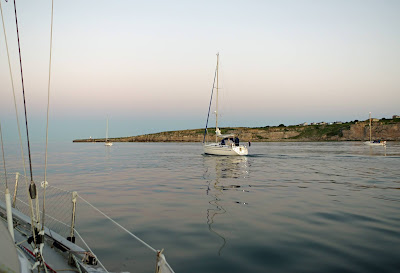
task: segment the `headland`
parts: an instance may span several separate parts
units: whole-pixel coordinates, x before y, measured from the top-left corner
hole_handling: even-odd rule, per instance
[[[220,128],[222,134],[231,133],[237,134],[241,141],[261,142],[316,141],[364,141],[369,140],[369,120],[361,121],[354,120],[350,122],[320,123],[306,124],[287,126],[282,125],[276,126],[254,127],[230,127]],[[189,129],[185,130],[170,131],[134,136],[111,138],[108,139],[113,142],[203,142],[204,129]],[[394,118],[392,119],[374,119],[372,122],[372,138],[390,141],[400,141],[400,118]],[[74,142],[104,142],[106,138],[91,138],[87,139],[78,139],[72,141]],[[208,128],[207,139],[210,141],[215,140],[215,128]]]

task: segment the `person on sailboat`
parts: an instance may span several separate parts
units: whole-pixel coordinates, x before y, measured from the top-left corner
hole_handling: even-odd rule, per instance
[[[234,142],[235,142],[235,146],[239,146],[239,138],[237,137],[235,137]]]

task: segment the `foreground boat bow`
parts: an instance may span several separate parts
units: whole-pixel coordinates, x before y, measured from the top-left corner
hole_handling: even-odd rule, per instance
[[[14,207],[11,207],[13,232],[15,237],[15,243],[7,229],[0,222],[0,253],[6,252],[10,252],[10,255],[0,255],[0,272],[45,272],[45,265],[47,272],[84,272],[89,273],[100,272],[98,273],[109,272],[107,268],[94,253],[82,236],[75,228],[75,217],[77,212],[75,206],[78,199],[82,206],[85,210],[92,209],[89,214],[99,213],[111,224],[146,246],[153,252],[152,256],[155,262],[156,272],[161,273],[172,273],[174,272],[166,260],[162,252],[156,250],[145,243],[136,236],[120,225],[89,203],[75,192],[71,192],[47,185],[46,187],[49,194],[46,199],[49,207],[56,207],[55,203],[62,204],[62,209],[54,210],[50,208],[46,214],[47,224],[43,230],[43,236],[42,259],[45,263],[35,267],[37,260],[37,255],[34,245],[39,243],[40,237],[37,233],[34,239],[32,233],[32,221],[36,229],[36,223],[24,213],[29,210],[28,203],[29,194],[23,190],[24,185],[17,182],[23,175],[16,175],[13,177],[9,175],[9,182],[16,176],[16,192],[20,195],[15,198]],[[0,218],[6,223],[7,215],[7,208],[3,193],[0,189]],[[97,241],[101,241],[104,237],[107,238],[107,233],[96,237],[92,232],[91,236],[95,236]],[[63,219],[70,219],[71,223],[65,223]],[[151,269],[154,270],[154,263]],[[4,176],[0,176],[1,181]],[[11,270],[4,270],[8,268]]]

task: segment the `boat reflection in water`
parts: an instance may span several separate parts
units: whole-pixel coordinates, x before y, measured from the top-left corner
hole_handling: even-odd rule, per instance
[[[379,147],[373,146],[368,146],[369,150],[369,155],[372,156],[387,156],[387,146],[385,145],[383,146],[377,146]]]
[[[204,173],[203,177],[207,182],[206,194],[211,197],[209,203],[211,206],[207,211],[207,224],[210,231],[212,233],[219,237],[222,241],[220,248],[219,246],[218,255],[220,256],[222,251],[226,244],[227,240],[225,235],[227,231],[219,229],[215,226],[218,217],[223,221],[223,219],[217,216],[227,213],[231,207],[228,202],[232,197],[226,193],[232,191],[249,192],[243,188],[243,180],[247,179],[249,174],[249,165],[247,157],[214,156],[210,155],[204,155]],[[246,205],[246,202],[234,201],[230,203]]]

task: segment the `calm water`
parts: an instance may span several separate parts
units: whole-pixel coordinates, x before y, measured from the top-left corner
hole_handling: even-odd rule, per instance
[[[202,155],[202,146],[197,143],[116,143],[111,147],[106,147],[102,144],[52,143],[49,149],[48,181],[52,184],[70,190],[76,190],[84,197],[156,249],[163,249],[168,261],[176,272],[400,272],[400,143],[389,143],[386,149],[382,147],[368,147],[356,142],[335,143],[254,143],[250,150],[251,155],[246,157],[219,157]],[[78,231],[82,229],[100,258],[113,271],[152,272],[155,259],[151,252],[100,219],[95,218],[82,206],[78,220]],[[33,158],[37,168],[41,168],[43,153],[34,152]],[[35,145],[36,151],[43,146]],[[100,234],[101,240],[92,233]]]

